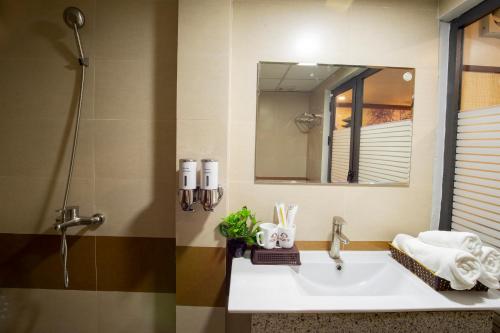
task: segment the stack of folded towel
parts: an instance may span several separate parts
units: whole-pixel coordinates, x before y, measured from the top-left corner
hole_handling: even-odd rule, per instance
[[[403,234],[398,234],[393,240],[392,245],[398,249],[404,252],[430,269],[438,276],[449,281],[452,288],[458,290],[472,289],[478,281],[490,288],[495,289],[500,288],[500,253],[496,250],[488,246],[484,246],[478,236],[472,233],[467,232],[445,231],[427,231],[419,234],[417,238]]]

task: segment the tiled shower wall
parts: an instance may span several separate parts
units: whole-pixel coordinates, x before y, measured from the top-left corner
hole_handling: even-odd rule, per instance
[[[177,40],[177,0],[76,0],[71,2],[59,0],[0,0],[0,304],[0,332],[166,332],[175,330],[175,282],[174,259],[176,100]],[[63,23],[62,12],[69,5],[80,7],[86,15],[86,23],[80,34],[91,65],[87,71],[79,147],[69,203],[80,206],[83,216],[102,211],[107,217],[106,223],[95,229],[75,229],[70,240],[70,290],[63,290],[61,265],[58,255],[59,239],[52,227],[56,209],[61,207],[68,165],[80,73],[72,31]]]

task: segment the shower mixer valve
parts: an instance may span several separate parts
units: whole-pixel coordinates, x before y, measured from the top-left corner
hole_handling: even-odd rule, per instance
[[[77,226],[92,225],[96,225],[101,224],[105,222],[105,216],[102,214],[95,214],[91,217],[87,217],[79,216],[79,206],[69,206],[64,209],[57,210],[56,212],[60,214],[56,219],[56,223],[54,225],[55,230],[60,231],[70,227]]]

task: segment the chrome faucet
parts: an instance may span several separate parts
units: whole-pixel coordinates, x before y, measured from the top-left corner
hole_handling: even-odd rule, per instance
[[[64,230],[69,227],[87,225],[101,224],[105,222],[105,218],[103,214],[96,214],[91,217],[85,217],[79,216],[79,206],[69,206],[64,209],[58,210],[57,213],[61,214],[56,218],[56,222],[54,225],[55,230],[59,231]]]
[[[346,224],[345,220],[342,217],[336,216],[333,219],[332,241],[331,246],[329,253],[330,257],[333,259],[339,260],[339,266],[336,268],[341,269],[340,253],[340,243],[347,244],[349,243],[349,239],[342,233],[342,226]]]

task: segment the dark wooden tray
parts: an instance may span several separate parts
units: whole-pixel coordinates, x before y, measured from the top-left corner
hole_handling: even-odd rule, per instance
[[[436,291],[449,291],[456,290],[450,287],[450,282],[442,278],[435,275],[433,271],[432,271],[416,260],[412,258],[402,251],[396,248],[389,242],[389,247],[392,257],[398,262],[417,276]],[[473,288],[465,291],[487,291],[488,287],[484,286],[482,283],[478,282]]]
[[[251,254],[251,260],[252,264],[257,265],[301,265],[299,249],[294,245],[293,247],[288,249],[280,248],[270,249],[266,249],[256,246],[252,247]]]

